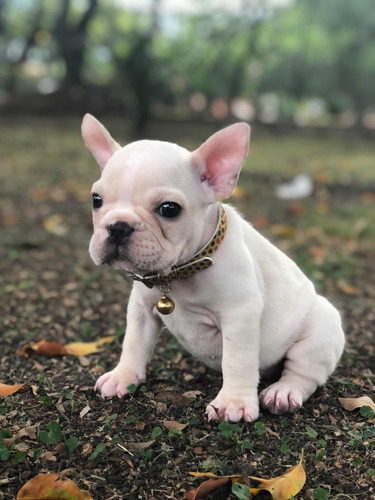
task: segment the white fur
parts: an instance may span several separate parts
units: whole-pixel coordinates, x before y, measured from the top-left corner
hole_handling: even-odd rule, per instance
[[[327,300],[316,294],[313,284],[289,258],[264,238],[229,205],[225,205],[229,228],[222,243],[215,255],[213,267],[171,283],[171,296],[176,305],[174,313],[162,317],[155,308],[161,294],[158,287],[150,289],[135,281],[128,306],[127,325],[120,362],[115,369],[99,378],[96,385],[103,397],[125,396],[128,386],[145,380],[147,366],[160,330],[164,324],[188,351],[210,367],[223,371],[223,385],[217,396],[206,408],[208,420],[254,421],[260,413],[257,390],[260,372],[278,363],[284,357],[286,361],[280,380],[264,390],[259,396],[262,405],[274,413],[295,412],[316,389],[325,382],[334,369],[343,351],[344,339],[339,313]],[[95,263],[102,263],[107,251],[108,226],[122,220],[134,229],[113,266],[141,274],[152,271],[168,273],[173,265],[184,263],[209,241],[215,230],[220,212],[220,201],[231,195],[247,151],[250,133],[246,124],[237,124],[214,135],[193,153],[170,143],[154,141],[140,141],[119,149],[104,127],[87,114],[82,127],[86,143],[103,168],[102,177],[92,188],[103,197],[103,207],[94,212],[94,232],[90,245],[90,253]],[[157,206],[166,201],[178,202],[184,209],[177,219],[166,220],[157,213]]]

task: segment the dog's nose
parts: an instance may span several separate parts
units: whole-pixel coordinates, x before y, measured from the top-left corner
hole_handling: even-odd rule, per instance
[[[118,244],[118,245],[124,243],[125,241],[134,230],[135,229],[123,221],[119,221],[114,224],[112,224],[107,227],[107,231],[109,236],[109,240],[113,243]]]

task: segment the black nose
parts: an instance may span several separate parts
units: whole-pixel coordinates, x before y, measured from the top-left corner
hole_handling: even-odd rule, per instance
[[[124,243],[128,236],[134,231],[134,227],[129,226],[126,222],[120,221],[112,225],[109,225],[107,228],[108,233],[110,242],[118,245]]]

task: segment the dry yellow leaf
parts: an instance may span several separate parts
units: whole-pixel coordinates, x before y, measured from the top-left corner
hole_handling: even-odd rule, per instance
[[[59,236],[63,236],[68,233],[68,228],[65,222],[65,216],[61,214],[54,214],[44,219],[43,224],[44,229],[49,233],[54,234]]]
[[[274,500],[287,500],[298,493],[304,486],[306,479],[306,475],[302,465],[303,455],[303,450],[298,465],[290,468],[281,476],[268,480],[249,476],[249,479],[259,482],[261,484],[256,488],[251,488],[251,494],[256,495],[261,491],[268,491]]]
[[[108,336],[96,341],[90,342],[77,342],[71,343],[65,346],[67,353],[73,355],[82,356],[102,351],[101,347],[105,344],[113,342],[114,338],[113,336]]]

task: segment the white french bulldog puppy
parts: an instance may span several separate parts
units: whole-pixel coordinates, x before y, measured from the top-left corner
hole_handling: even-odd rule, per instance
[[[246,123],[235,124],[215,134],[193,152],[167,142],[143,140],[122,147],[114,141],[106,129],[92,115],[85,115],[81,130],[85,142],[102,169],[101,177],[92,187],[94,232],[90,244],[90,254],[95,264],[108,264],[114,268],[131,272],[134,283],[128,306],[126,331],[119,365],[99,378],[95,386],[104,397],[125,396],[131,384],[139,385],[146,377],[146,366],[150,359],[160,330],[164,325],[189,352],[210,367],[222,371],[223,387],[206,408],[207,420],[255,421],[259,414],[259,403],[273,413],[296,412],[302,404],[333,371],[343,351],[344,336],[338,311],[324,298],[317,294],[312,283],[291,260],[263,237],[230,206],[220,203],[231,196],[248,151],[250,128]],[[281,379],[258,394],[257,389],[261,373],[285,359]]]

